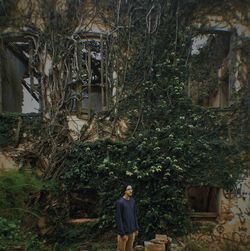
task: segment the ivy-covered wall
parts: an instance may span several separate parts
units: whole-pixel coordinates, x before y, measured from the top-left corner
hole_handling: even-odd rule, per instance
[[[163,232],[179,234],[187,234],[191,229],[191,224],[189,214],[190,210],[184,193],[189,186],[204,185],[223,187],[229,187],[238,174],[239,166],[237,162],[231,164],[224,162],[225,149],[221,143],[211,143],[205,140],[200,141],[194,146],[188,139],[186,140],[174,137],[174,132],[166,133],[166,129],[161,132],[150,132],[150,134],[141,134],[127,142],[113,142],[109,140],[99,141],[91,143],[83,143],[77,142],[71,146],[62,165],[67,171],[60,176],[68,190],[84,187],[92,187],[96,189],[99,195],[97,208],[99,209],[100,221],[97,226],[100,228],[114,227],[114,203],[121,195],[121,189],[124,184],[132,184],[137,202],[138,212],[142,236],[152,237],[155,232]],[[203,149],[202,154],[197,153],[197,148]],[[227,169],[223,168],[227,165],[232,167]],[[233,154],[232,150],[227,149]]]
[[[27,142],[31,143],[36,139],[34,138],[38,137],[42,135],[40,133],[43,126],[42,117],[38,114],[29,114],[11,113],[7,113],[5,114],[0,114],[0,149],[3,150],[7,147],[14,147],[18,146],[18,144]]]
[[[107,21],[102,14],[114,10],[115,15],[110,15],[110,24],[115,25],[112,35],[108,36],[109,48],[108,57],[109,63],[108,74],[110,82],[111,94],[116,90],[108,110],[88,118],[90,123],[95,120],[95,126],[89,128],[102,139],[87,142],[89,130],[85,128],[81,129],[79,140],[73,141],[69,134],[66,118],[69,113],[65,103],[70,97],[67,92],[68,84],[64,76],[71,68],[72,56],[69,52],[75,41],[70,39],[77,22],[77,14],[71,26],[64,24],[71,21],[67,13],[52,7],[45,21],[45,29],[34,34],[40,38],[36,45],[41,54],[37,54],[34,61],[36,69],[44,69],[42,59],[44,48],[48,48],[47,53],[53,56],[51,73],[46,77],[42,71],[41,92],[41,100],[49,106],[47,113],[43,113],[46,125],[35,140],[33,147],[39,149],[39,156],[48,160],[41,176],[45,179],[54,179],[60,183],[59,190],[64,193],[88,187],[97,191],[98,197],[97,207],[100,220],[95,226],[95,231],[114,230],[114,203],[121,196],[120,189],[123,184],[131,184],[134,188],[140,224],[141,238],[151,238],[156,231],[173,235],[186,234],[193,228],[189,216],[190,210],[186,197],[186,189],[195,186],[213,186],[230,191],[238,180],[247,173],[243,162],[249,151],[248,139],[249,119],[249,91],[247,84],[235,97],[235,104],[225,113],[194,105],[187,95],[189,72],[190,49],[192,38],[196,33],[192,25],[192,18],[200,6],[200,1],[165,1],[123,1],[120,6],[118,1],[101,1],[96,7],[96,13]],[[19,124],[19,130],[27,129],[30,121],[27,116],[27,126],[23,127],[24,117],[18,118],[14,116],[1,116],[1,127],[2,147],[22,143],[23,137],[15,127]],[[119,120],[126,120],[127,128],[122,138],[117,132],[116,127]],[[68,209],[65,207],[60,212],[66,222]],[[58,194],[62,205],[67,205],[67,198]],[[47,100],[46,88],[51,89],[51,99]],[[38,129],[42,123],[33,118]],[[111,129],[107,133],[106,123]],[[113,78],[115,71],[117,78]],[[217,84],[212,82],[213,87]]]

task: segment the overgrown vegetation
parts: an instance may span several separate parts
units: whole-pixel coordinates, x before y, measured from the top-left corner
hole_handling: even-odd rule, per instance
[[[121,196],[120,190],[122,184],[131,183],[135,188],[135,192],[137,200],[141,229],[142,238],[149,237],[153,237],[154,232],[163,232],[179,234],[187,234],[190,229],[190,220],[188,216],[189,211],[187,202],[185,198],[185,191],[188,187],[193,186],[205,185],[220,187],[230,187],[238,177],[240,167],[237,159],[233,160],[233,155],[237,153],[230,147],[217,140],[212,141],[204,139],[194,143],[192,140],[193,136],[190,131],[190,138],[182,138],[180,133],[174,132],[168,127],[149,131],[149,133],[141,134],[125,142],[113,142],[109,140],[90,142],[92,143],[76,143],[75,146],[71,145],[65,157],[64,167],[68,171],[62,177],[65,184],[68,189],[77,188],[86,186],[94,187],[100,195],[97,207],[101,217],[101,222],[98,223],[99,228],[107,228],[114,227],[114,201]],[[198,154],[199,150],[203,149],[202,154]],[[215,168],[214,163],[220,163]],[[232,157],[227,160],[229,153]],[[193,131],[197,133],[197,128]]]
[[[41,191],[43,187],[42,181],[36,178],[30,174],[26,174],[15,171],[1,171],[0,176],[0,241],[1,245],[0,250],[14,250],[18,248],[22,248],[25,250],[44,250],[44,243],[40,241],[35,233],[29,232],[33,230],[30,227],[36,225],[32,223],[39,218],[40,214],[37,207],[36,209],[34,205],[30,206],[30,201],[33,196],[37,193]],[[24,225],[25,220],[30,222],[26,222]],[[30,225],[27,227],[27,223]]]
[[[1,216],[11,219],[15,220],[20,219],[26,214],[31,214],[36,215],[34,211],[36,208],[29,209],[28,205],[27,205],[30,200],[34,194],[42,190],[43,184],[39,179],[29,175],[20,172],[16,171],[1,171],[0,176],[0,192],[1,190],[0,198],[0,202],[1,206],[0,210],[1,212]]]
[[[73,33],[81,17],[80,8],[87,8],[84,4],[76,5],[69,1],[66,9],[56,5],[56,1],[43,1],[40,7],[43,24],[33,35],[34,59],[31,64],[36,70],[44,68],[43,53],[51,55],[53,69],[48,77],[41,71],[36,74],[40,80],[41,113],[46,116],[46,126],[34,144],[40,157],[48,160],[42,176],[47,181],[51,179],[59,183],[56,195],[45,197],[49,202],[55,198],[57,207],[46,210],[46,218],[50,214],[50,223],[54,228],[47,234],[50,241],[58,242],[58,247],[69,244],[79,238],[85,239],[89,237],[89,231],[101,234],[105,231],[114,229],[114,203],[121,196],[120,191],[121,185],[131,183],[135,190],[140,226],[140,239],[151,238],[155,232],[167,233],[171,235],[182,235],[188,233],[192,228],[188,214],[190,210],[184,194],[188,187],[205,185],[225,188],[229,188],[245,174],[242,163],[244,146],[237,136],[237,128],[243,115],[242,111],[249,111],[247,87],[242,92],[241,103],[236,103],[232,112],[222,114],[205,108],[194,106],[186,94],[191,41],[193,34],[191,19],[200,1],[151,1],[99,1],[86,15],[86,19],[93,14],[93,8],[111,30],[107,36],[108,53],[107,57],[108,67],[110,110],[89,117],[89,124],[81,130],[81,136],[78,141],[73,142],[69,134],[67,119],[70,112],[67,108],[67,102],[72,98],[68,89],[71,82],[70,73],[72,62],[77,62],[78,56],[74,55],[81,35]],[[65,223],[68,219],[67,196],[72,190],[78,190],[89,186],[98,192],[97,206],[100,221],[96,224],[74,230]],[[1,116],[0,139],[0,146],[4,147],[19,143],[15,128],[18,118]],[[122,135],[118,133],[117,123],[124,120],[129,128]],[[91,127],[99,139],[92,142],[88,141]],[[249,127],[247,117],[241,125],[244,134]],[[82,31],[87,33],[89,27],[85,24]],[[66,243],[60,236],[70,236]],[[4,197],[8,192],[8,186],[4,186]],[[112,96],[112,88],[116,90],[116,95]],[[42,120],[36,120],[36,128]],[[75,11],[72,19],[72,7]],[[117,78],[112,78],[115,71]],[[13,195],[17,192],[10,190]],[[114,14],[108,10],[114,10]]]
[[[1,245],[0,250],[7,251],[17,250],[21,248],[28,251],[36,250],[40,251],[45,250],[45,247],[44,242],[40,241],[38,237],[34,233],[28,232],[26,232],[21,229],[21,225],[20,222],[8,220],[6,218],[0,217],[0,241]]]
[[[7,147],[14,147],[18,145],[20,143],[31,142],[37,140],[37,136],[38,138],[41,134],[41,131],[43,127],[42,120],[40,116],[41,115],[33,114],[8,113],[6,114],[0,114],[0,149],[3,149]]]

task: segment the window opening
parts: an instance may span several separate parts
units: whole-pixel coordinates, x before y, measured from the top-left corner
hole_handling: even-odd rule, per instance
[[[108,94],[107,71],[107,46],[105,41],[101,35],[100,37],[90,38],[85,38],[78,41],[74,54],[73,67],[72,71],[71,94],[71,112],[78,114],[88,114],[89,116],[95,113],[106,110],[108,106]]]
[[[1,69],[0,80],[1,84],[0,97],[1,102],[0,112],[20,112],[24,113],[37,112],[39,111],[39,104],[38,79],[34,76],[34,72],[32,68],[30,63],[33,58],[33,48],[31,42],[27,41],[21,41],[21,37],[19,41],[11,41],[11,39],[7,42],[2,45],[1,52],[1,58],[0,71]]]
[[[195,217],[216,218],[218,214],[218,202],[219,188],[206,186],[202,186],[204,187],[190,187],[187,191],[187,196],[188,202],[192,211],[192,215],[191,216]]]
[[[192,99],[194,103],[200,105],[208,107],[218,107],[223,108],[229,106],[230,97],[229,80],[230,49],[231,33],[229,32],[217,32],[219,33],[202,34],[198,35],[193,39],[191,51],[190,76],[189,81],[189,88],[188,92]]]
[[[97,193],[94,189],[88,188],[80,188],[78,189],[70,192],[69,195],[69,209],[70,217],[71,219],[90,218],[97,218],[98,214],[97,207],[96,208],[97,202]]]

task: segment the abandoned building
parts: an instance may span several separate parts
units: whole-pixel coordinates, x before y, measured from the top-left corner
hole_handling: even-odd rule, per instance
[[[193,43],[191,51],[191,60],[196,61],[201,63],[199,70],[191,67],[191,72],[189,81],[188,92],[194,103],[214,109],[220,109],[224,110],[229,109],[233,101],[234,94],[241,90],[243,86],[248,84],[249,80],[249,54],[247,53],[249,46],[250,31],[248,21],[249,9],[244,13],[240,12],[235,5],[234,12],[223,11],[219,8],[201,10],[202,18],[198,17],[195,24],[200,30],[200,34],[193,38]],[[249,178],[238,182],[233,191],[227,191],[216,188],[208,187],[191,188],[188,192],[188,197],[194,209],[194,217],[200,218],[218,217],[219,221],[216,230],[216,236],[234,240],[240,243],[249,243],[249,208],[250,182]],[[200,79],[198,72],[206,71],[207,79]],[[202,54],[206,56],[206,62],[199,61]],[[214,83],[210,87],[207,83],[210,81]],[[211,60],[214,64],[210,64]]]
[[[40,55],[42,57],[40,69],[34,68],[34,56],[37,52],[35,36],[33,38],[31,28],[25,27],[18,31],[11,27],[7,27],[0,32],[0,112],[37,113],[43,112],[44,119],[50,117],[51,107],[60,99],[65,101],[68,113],[67,122],[72,138],[78,139],[81,131],[88,123],[92,114],[108,111],[110,99],[115,100],[117,91],[116,85],[119,75],[119,70],[114,67],[112,76],[109,75],[107,69],[109,64],[107,38],[110,32],[110,28],[99,16],[92,18],[94,11],[88,4],[89,12],[84,22],[75,27],[74,43],[67,53],[74,55],[71,59],[71,63],[66,66],[58,65],[64,69],[64,74],[58,78],[59,68],[52,67],[52,57],[45,47]],[[249,71],[250,59],[249,55],[250,41],[250,27],[249,20],[250,6],[244,13],[236,5],[225,11],[221,10],[222,6],[217,5],[214,9],[207,7],[202,8],[193,22],[198,34],[192,39],[192,45],[190,49],[190,72],[187,87],[187,92],[194,104],[221,111],[230,109],[235,93],[239,92],[249,81]],[[187,197],[193,211],[192,216],[194,220],[212,221],[216,223],[214,235],[219,238],[223,238],[246,244],[250,243],[250,176],[238,182],[233,190],[228,191],[217,187],[191,187],[187,192]],[[13,150],[11,154],[5,151],[0,151],[0,168],[20,167],[20,163],[15,163],[12,158]],[[121,136],[127,129],[126,120],[120,120],[117,127]],[[41,29],[43,25],[38,16],[31,15],[34,25]],[[60,92],[61,84],[56,83],[56,79],[67,82],[67,93]],[[20,1],[20,9],[25,10],[25,1]],[[54,83],[53,87],[48,85],[49,80]],[[89,138],[94,139],[98,137],[94,135]],[[16,148],[16,155],[21,146]],[[95,125],[92,119],[93,126],[89,130],[93,129]],[[200,67],[192,67],[193,64]],[[80,217],[78,211],[76,217]],[[250,162],[244,163],[249,166]],[[207,77],[204,80],[204,73]]]

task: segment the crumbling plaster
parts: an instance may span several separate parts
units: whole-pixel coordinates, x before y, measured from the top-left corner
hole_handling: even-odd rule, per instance
[[[248,9],[242,10],[240,4],[236,5],[229,5],[231,6],[228,11],[223,9],[224,6],[218,6],[213,9],[208,7],[201,10],[194,23],[196,27],[200,30],[201,34],[224,32],[231,32],[231,52],[232,54],[230,60],[231,66],[230,70],[233,71],[233,79],[231,79],[234,91],[238,92],[243,86],[247,84],[248,78],[249,60],[243,50],[249,50],[250,42],[250,23],[249,19],[250,15],[250,3]],[[198,238],[213,241],[222,239],[231,240],[244,245],[250,245],[250,172],[244,179],[239,181],[232,190],[229,191],[221,189],[219,196],[219,201],[218,216],[214,230],[212,235],[201,234]],[[213,97],[212,107],[219,107],[218,97]]]
[[[222,195],[220,204],[221,208],[221,219],[215,229],[215,235],[221,235],[221,237],[233,240],[238,242],[242,244],[250,244],[250,176],[243,180],[238,182],[235,187],[232,191],[224,191]]]

